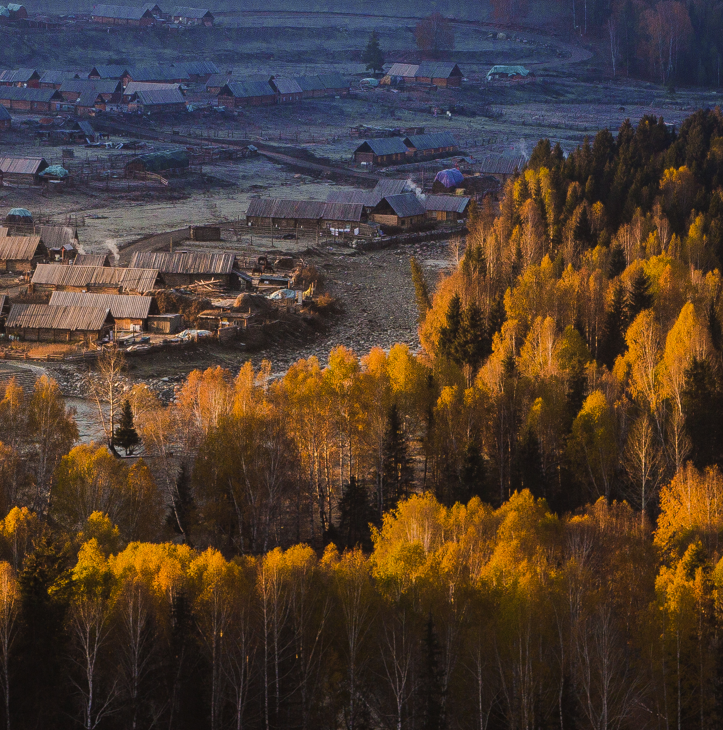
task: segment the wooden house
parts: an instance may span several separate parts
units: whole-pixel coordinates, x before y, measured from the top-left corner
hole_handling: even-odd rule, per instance
[[[271,87],[277,92],[276,99],[277,103],[288,103],[301,101],[303,97],[303,92],[301,87],[295,79],[287,78],[272,78],[270,82]]]
[[[92,68],[88,75],[88,79],[111,79],[122,80],[125,76],[129,74],[128,67],[116,64],[107,64],[105,65],[97,65]]]
[[[88,291],[100,293],[138,293],[143,294],[152,291],[160,285],[160,276],[158,270],[112,267],[85,266],[58,264],[39,264],[36,268],[31,281],[32,292],[73,291]]]
[[[349,96],[350,87],[349,83],[338,73],[323,73],[318,76],[319,78],[324,90],[324,96]]]
[[[187,111],[186,101],[182,93],[179,88],[167,88],[163,89],[154,89],[137,91],[128,104],[128,111],[138,111],[144,114],[175,113]]]
[[[40,180],[39,173],[48,168],[48,163],[43,157],[0,157],[0,172],[2,176],[3,183],[9,183],[15,185],[30,185],[39,184]]]
[[[186,171],[190,165],[190,158],[188,152],[184,149],[177,149],[144,154],[133,159],[126,164],[125,169],[126,173],[142,172],[165,173],[179,174]]]
[[[170,13],[171,21],[177,24],[190,26],[193,25],[200,25],[208,27],[212,27],[214,23],[214,16],[210,10],[204,8],[176,7]]]
[[[0,237],[0,272],[30,272],[40,263],[47,260],[48,252],[47,248],[38,234],[31,236],[8,236]]]
[[[137,332],[146,331],[148,318],[155,303],[153,297],[146,296],[119,294],[103,294],[82,292],[54,291],[51,296],[49,304],[53,306],[63,306],[90,307],[108,309],[113,317],[115,331]]]
[[[123,91],[121,97],[121,102],[125,104],[132,102],[136,93],[142,91],[181,91],[181,83],[151,82],[146,82],[130,81]]]
[[[487,155],[482,159],[478,165],[480,173],[484,176],[493,177],[503,184],[517,172],[522,171],[526,163],[526,158],[521,155]]]
[[[385,225],[406,228],[410,228],[424,222],[426,217],[426,208],[414,193],[403,193],[401,194],[385,196],[373,209],[370,216],[372,221]]]
[[[67,262],[76,259],[76,248],[78,241],[76,232],[71,226],[53,225],[40,225],[37,229],[41,239],[48,251],[48,257],[50,261],[56,261]]]
[[[448,132],[443,132],[439,133],[432,133],[420,135],[413,135],[405,137],[403,141],[411,155],[416,159],[432,158],[436,156],[453,154],[459,150],[459,146],[456,140],[452,134]]]
[[[377,165],[386,165],[401,164],[405,161],[409,151],[407,146],[400,137],[390,137],[386,138],[376,138],[364,141],[354,152],[354,160],[358,163],[363,163]]]
[[[8,111],[4,106],[0,106],[0,130],[6,130],[11,128],[12,122],[12,118]]]
[[[48,70],[41,75],[39,81],[39,88],[61,89],[61,87],[66,81],[80,78],[78,72],[58,70]]]
[[[438,87],[460,88],[463,75],[457,64],[450,62],[425,61],[420,63],[415,74],[414,79],[417,83],[431,84]]]
[[[60,342],[83,341],[89,344],[107,338],[113,330],[114,321],[109,309],[97,307],[55,306],[44,304],[13,304],[6,321],[6,332],[23,340],[43,342]]]
[[[77,254],[74,260],[73,264],[79,266],[107,267],[111,266],[110,260],[108,254],[99,253],[101,254]]]
[[[105,111],[106,107],[106,101],[100,93],[93,88],[87,88],[80,96],[75,103],[75,112],[78,117],[86,117],[93,116],[99,111]]]
[[[91,12],[91,18],[92,22],[109,25],[113,25],[137,27],[152,25],[157,21],[150,9],[144,7],[113,5],[104,5],[100,4],[94,6]]]
[[[0,104],[8,109],[22,112],[52,114],[58,112],[64,99],[57,89],[23,88],[10,86],[12,87],[0,87]]]
[[[186,286],[199,281],[214,281],[229,288],[239,288],[234,271],[235,255],[231,253],[223,253],[213,254],[180,252],[172,253],[137,252],[133,255],[130,266],[135,268],[150,269],[158,269],[164,282],[168,286]]]
[[[168,314],[149,315],[147,319],[147,331],[163,334],[174,334],[180,331],[183,326],[183,318],[181,314],[173,313],[166,313]]]
[[[461,221],[466,219],[469,206],[472,199],[458,195],[427,195],[423,200],[426,211],[427,218],[442,221]]]
[[[204,61],[199,60],[195,61],[185,61],[179,64],[173,64],[183,66],[190,80],[197,83],[205,83],[212,75],[219,74],[219,70],[215,63],[211,61]]]
[[[7,9],[9,13],[10,20],[24,20],[28,19],[28,14],[27,10],[24,5],[12,3],[7,4]]]
[[[105,101],[119,101],[122,89],[120,80],[114,79],[67,79],[61,85],[59,90],[63,98],[66,102],[73,103],[80,99],[81,95],[90,91],[94,91],[102,96]]]
[[[224,85],[221,89],[218,96],[218,104],[221,106],[231,107],[254,106],[271,105],[276,104],[276,99],[277,93],[268,82],[262,81],[233,81]]]
[[[205,84],[205,88],[207,93],[214,95],[220,94],[222,87],[229,83],[233,76],[229,73],[219,73],[210,75]]]
[[[28,68],[8,70],[0,71],[0,86],[14,86],[20,88],[40,88],[40,82],[41,74],[36,69]]]

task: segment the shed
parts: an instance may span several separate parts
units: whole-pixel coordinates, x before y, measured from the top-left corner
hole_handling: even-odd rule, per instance
[[[237,282],[234,273],[235,255],[231,253],[221,253],[215,254],[178,252],[174,253],[160,252],[138,252],[133,255],[130,267],[150,269],[158,269],[166,285],[173,286],[184,286],[199,281],[215,280],[230,288],[236,286]]]
[[[115,25],[134,26],[147,26],[152,25],[157,21],[150,9],[144,7],[113,5],[95,5],[91,12],[91,20],[98,23]]]
[[[101,293],[118,293],[137,292],[142,294],[154,290],[159,284],[160,275],[157,269],[144,269],[113,267],[102,267],[55,264],[40,264],[36,267],[31,283],[34,291],[93,291]]]
[[[53,225],[39,225],[38,230],[41,239],[48,249],[50,251],[61,248],[66,245],[75,248],[78,242],[77,234],[71,226]]]
[[[218,95],[223,87],[230,82],[232,77],[230,73],[219,73],[210,75],[206,82],[205,88],[208,93]]]
[[[271,87],[277,92],[276,103],[286,103],[300,101],[303,97],[303,92],[301,87],[295,79],[287,78],[278,78],[274,77],[270,82]]]
[[[51,113],[59,111],[63,98],[59,91],[55,89],[21,88],[10,86],[8,87],[0,87],[0,105],[12,110],[30,112]]]
[[[458,221],[463,220],[467,217],[467,213],[471,199],[470,198],[457,195],[427,195],[424,200],[427,218],[434,219],[441,221]]]
[[[407,83],[413,83],[417,72],[419,68],[419,64],[394,63],[392,65],[382,81],[385,84],[389,84],[392,82],[402,80]]]
[[[348,96],[350,88],[348,81],[338,73],[321,73],[319,77],[326,95]]]
[[[214,22],[214,16],[211,11],[205,8],[177,7],[170,12],[171,20],[175,23],[183,25],[203,25],[207,27],[213,26]]]
[[[13,304],[6,321],[6,332],[25,340],[58,342],[67,341],[85,341],[89,343],[104,339],[113,331],[114,321],[109,309],[97,307],[57,306],[42,304]]]
[[[356,162],[378,165],[386,165],[404,162],[408,153],[408,149],[401,137],[390,137],[388,138],[376,138],[364,141],[354,152],[354,158]]]
[[[231,81],[221,87],[218,97],[218,104],[231,107],[271,105],[276,103],[276,97],[277,93],[267,81]]]
[[[32,236],[8,236],[0,237],[0,272],[30,272],[41,262],[47,258],[48,252],[39,235]]]
[[[303,229],[317,230],[321,224],[326,203],[322,201],[253,198],[250,202],[246,215],[247,225],[277,229]]]
[[[5,106],[0,106],[0,129],[5,130],[10,129],[12,124],[12,118]]]
[[[408,228],[423,223],[426,217],[426,209],[414,193],[403,193],[402,194],[385,196],[372,210],[371,217],[373,221],[384,225]]]
[[[174,334],[180,331],[183,325],[183,318],[181,314],[161,314],[159,315],[149,315],[147,319],[147,328],[149,332],[165,334]]]
[[[113,317],[116,332],[123,331],[139,332],[146,330],[148,317],[154,304],[154,297],[147,296],[116,294],[103,294],[82,292],[56,291],[51,294],[49,305],[55,306],[90,307],[108,309]]]
[[[126,173],[141,172],[152,172],[156,173],[165,172],[181,172],[187,169],[190,165],[190,157],[186,150],[179,149],[176,150],[148,153],[135,158],[128,162],[125,167]]]
[[[452,134],[448,132],[441,132],[418,135],[410,135],[403,140],[410,153],[416,158],[427,158],[443,154],[451,154],[459,150],[459,146],[456,140]]]
[[[39,183],[39,173],[46,169],[49,165],[45,159],[41,157],[37,158],[33,157],[20,158],[10,157],[0,157],[0,170],[3,182],[18,185],[30,185]]]

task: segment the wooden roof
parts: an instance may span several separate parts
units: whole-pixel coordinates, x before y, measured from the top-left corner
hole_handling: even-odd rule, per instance
[[[135,252],[131,261],[131,267],[150,269],[156,269],[162,273],[184,274],[221,275],[232,273],[236,256],[231,253],[208,254],[204,253],[187,253],[181,252],[173,253]]]
[[[45,252],[45,248],[41,246],[41,238],[38,234],[33,236],[6,236],[0,237],[0,260],[25,260],[30,261],[37,255],[43,255]]]
[[[147,296],[78,292],[56,291],[51,294],[50,305],[55,306],[89,307],[109,310],[114,319],[147,319],[154,298]]]
[[[97,307],[59,306],[40,304],[14,304],[11,309],[6,321],[6,328],[43,329],[49,329],[79,331],[100,331],[107,322],[112,320],[109,309]]]
[[[146,292],[151,291],[155,288],[159,275],[158,269],[147,269],[112,267],[102,267],[55,264],[39,264],[34,272],[32,284],[56,286],[67,286],[89,288],[96,286],[119,286],[128,291]]]

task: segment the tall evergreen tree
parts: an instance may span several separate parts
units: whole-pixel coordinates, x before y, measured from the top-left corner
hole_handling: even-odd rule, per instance
[[[486,481],[487,476],[484,458],[481,452],[479,445],[475,439],[471,438],[465,444],[459,478],[460,487],[458,496],[456,501],[467,503],[471,498],[476,496],[486,502],[491,502],[491,496],[488,492]]]
[[[443,730],[445,726],[444,699],[444,679],[440,663],[440,649],[436,629],[431,612],[426,623],[422,649],[422,663],[418,686],[418,694],[417,703],[420,713],[420,727],[424,730]]]
[[[616,359],[625,349],[625,335],[628,319],[628,307],[625,293],[622,286],[619,282],[614,289],[611,303],[605,317],[602,340],[599,350],[599,359],[611,369]]]
[[[694,359],[686,372],[685,388],[683,396],[683,408],[686,426],[692,445],[691,457],[696,467],[701,468],[715,464],[723,466],[723,429],[721,425],[721,413],[723,413],[723,393],[712,368],[707,360]]]
[[[461,365],[462,361],[461,354],[459,351],[459,334],[462,322],[462,316],[463,312],[461,300],[459,294],[455,294],[450,301],[447,309],[445,325],[441,328],[440,332],[439,345],[441,354],[456,363]]]
[[[352,476],[347,484],[345,484],[339,506],[339,535],[342,545],[339,547],[353,548],[358,545],[368,552],[372,547],[371,542],[370,523],[374,521],[374,514],[367,490],[361,481]]]
[[[413,472],[411,460],[409,456],[407,438],[404,432],[397,405],[393,403],[389,410],[383,448],[383,493],[378,498],[381,518],[383,512],[395,508],[399,500],[408,495],[411,490],[413,479]]]
[[[632,322],[637,316],[641,312],[652,307],[654,299],[651,289],[651,282],[649,278],[641,268],[635,276],[630,285],[626,300],[626,313],[628,322]]]
[[[121,415],[118,428],[116,429],[114,443],[125,449],[127,455],[132,454],[134,449],[141,441],[135,428],[132,410],[129,400],[125,399],[123,403]]]
[[[421,324],[425,320],[427,312],[431,306],[431,298],[429,292],[427,283],[422,269],[415,257],[411,257],[410,262],[412,281],[414,286],[419,322]]]
[[[384,55],[380,47],[378,35],[376,31],[372,31],[366,47],[362,54],[362,62],[366,64],[366,70],[373,73],[383,71],[384,61]]]
[[[613,279],[621,274],[625,270],[626,266],[625,254],[621,246],[615,243],[610,250],[610,257],[608,267],[608,278]]]

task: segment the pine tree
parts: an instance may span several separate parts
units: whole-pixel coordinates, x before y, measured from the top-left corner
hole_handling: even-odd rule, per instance
[[[459,334],[462,321],[462,307],[460,295],[455,294],[450,301],[448,307],[446,315],[446,322],[440,331],[439,345],[440,353],[454,362],[461,365],[462,361],[458,348],[459,340]]]
[[[349,482],[345,484],[339,506],[339,533],[342,544],[340,547],[353,548],[359,546],[366,550],[371,550],[371,542],[370,523],[374,521],[374,515],[367,490],[361,481],[352,476]]]
[[[413,256],[410,260],[412,279],[415,291],[415,295],[418,312],[419,324],[423,323],[427,313],[431,306],[431,300],[427,284],[421,267],[416,259]]]
[[[625,340],[624,335],[628,321],[628,308],[625,293],[622,286],[619,282],[614,290],[610,308],[606,314],[603,329],[603,335],[599,351],[599,359],[611,369],[616,359],[625,349]]]
[[[460,488],[458,497],[458,501],[466,503],[473,497],[478,497],[486,502],[490,502],[490,496],[487,491],[485,462],[479,446],[475,439],[469,439],[465,445],[459,477]]]
[[[362,54],[361,61],[366,64],[366,70],[373,73],[383,71],[384,61],[384,55],[380,47],[378,35],[376,31],[372,31],[366,47]]]
[[[127,455],[132,454],[135,447],[139,444],[141,440],[134,426],[134,419],[129,399],[124,399],[119,425],[115,432],[114,443],[125,449]]]
[[[691,457],[696,467],[701,468],[715,464],[723,465],[723,431],[720,424],[720,415],[723,411],[723,394],[708,360],[700,360],[696,358],[687,369],[683,399],[683,408],[686,426],[692,445]]]
[[[417,704],[420,710],[420,727],[424,730],[441,730],[445,727],[443,677],[440,667],[440,649],[433,618],[430,611],[426,625],[422,649],[422,663],[418,688],[419,694]]]
[[[615,243],[610,250],[610,257],[608,267],[608,278],[613,279],[621,274],[625,270],[626,266],[625,254],[621,246]]]
[[[651,283],[649,278],[641,268],[631,283],[626,300],[626,307],[627,321],[632,322],[637,316],[641,312],[652,307],[654,298],[651,292]]]
[[[387,511],[396,507],[397,503],[410,492],[413,481],[413,472],[411,460],[409,456],[407,439],[404,433],[396,402],[390,408],[388,416],[383,449],[383,494],[379,495],[380,519],[383,511]]]

